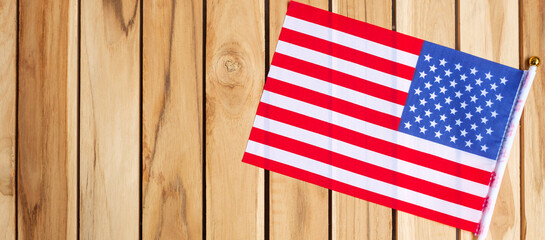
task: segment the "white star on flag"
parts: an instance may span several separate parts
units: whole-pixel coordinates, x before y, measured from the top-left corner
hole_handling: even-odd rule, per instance
[[[431,62],[430,61],[432,57],[428,54],[423,57],[425,57],[425,61]]]
[[[461,66],[459,62],[458,64],[455,64],[455,70],[460,70],[462,66],[462,64]]]
[[[418,74],[420,74],[420,78],[425,78],[427,74],[423,71],[422,71]]]

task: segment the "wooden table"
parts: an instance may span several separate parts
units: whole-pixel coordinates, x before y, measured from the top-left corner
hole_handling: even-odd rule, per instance
[[[0,0],[0,239],[335,239],[473,239],[470,233],[341,194],[241,163],[242,156],[287,6],[287,0],[158,0],[154,1]],[[545,20],[542,14],[545,7],[545,0],[392,0],[306,0],[305,2],[321,8],[467,52],[517,68],[528,69],[527,57],[535,55],[545,58]],[[545,72],[539,70],[523,116],[520,130],[511,155],[488,239],[541,239],[545,234],[545,123]]]

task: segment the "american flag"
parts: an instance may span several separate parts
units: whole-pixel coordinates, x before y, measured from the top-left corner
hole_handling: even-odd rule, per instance
[[[523,71],[499,64],[432,43],[292,1],[289,6],[244,156],[243,162],[360,198],[473,232],[478,232],[491,181],[510,116],[523,75]]]

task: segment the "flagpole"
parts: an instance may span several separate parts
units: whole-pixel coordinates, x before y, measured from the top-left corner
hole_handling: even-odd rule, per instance
[[[491,220],[499,191],[501,182],[505,171],[509,155],[521,117],[524,105],[527,99],[531,85],[532,85],[536,73],[536,69],[540,64],[540,59],[537,57],[532,57],[529,61],[531,67],[523,74],[523,79],[512,115],[511,119],[509,122],[504,141],[496,165],[490,185],[489,193],[485,205],[479,228],[476,233],[478,236],[478,240],[483,240],[486,238],[490,225]]]

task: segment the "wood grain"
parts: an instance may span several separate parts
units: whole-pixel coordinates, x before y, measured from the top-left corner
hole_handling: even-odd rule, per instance
[[[332,232],[333,239],[360,239],[364,240],[385,239],[392,239],[392,210],[386,207],[352,197],[341,193],[333,192],[332,203]],[[386,28],[391,29],[392,25],[392,1],[377,1],[367,0],[363,1],[355,0],[333,0],[332,5],[333,12]]]
[[[265,62],[264,15],[264,2],[260,1],[232,0],[234,1],[207,0],[206,58],[206,198],[206,239],[264,239],[264,171],[255,167],[241,162],[263,87]]]
[[[409,0],[407,1],[396,1],[396,30],[400,32],[453,48],[455,47],[455,1],[417,0]],[[397,229],[398,239],[456,239],[456,229],[436,222],[398,211],[397,218]]]
[[[272,59],[289,0],[252,1],[188,0],[158,0],[154,1],[122,0],[85,1],[73,0],[0,0],[0,239],[79,239],[131,239],[138,239],[141,230],[143,239],[201,239],[204,233],[207,239],[333,239],[456,239],[463,240],[476,239],[470,232],[458,231],[451,227],[401,212],[393,220],[391,209],[333,192],[329,203],[327,189],[271,172],[269,180],[269,201],[265,203],[264,170],[240,162],[263,88],[266,66]],[[527,58],[535,55],[545,58],[545,21],[544,17],[545,0],[447,0],[443,1],[423,0],[299,0],[304,3],[391,29],[394,18],[397,31],[451,47],[457,42],[460,50],[521,69],[528,69]],[[522,119],[520,133],[514,143],[487,239],[541,239],[545,232],[541,225],[545,220],[545,112],[545,78],[542,65],[538,70]],[[269,235],[265,236],[265,210],[269,208]],[[78,170],[80,178],[78,207]],[[265,58],[265,48],[271,53]]]
[[[269,184],[270,190],[269,212],[270,214],[270,239],[328,239],[328,209],[329,205],[328,194],[328,189],[272,172],[271,171]],[[286,12],[289,0],[283,0],[281,1],[270,1],[269,12],[270,16],[269,33],[269,48],[271,59],[273,56]],[[300,2],[323,9],[327,10],[328,6],[328,0],[301,1]]]
[[[479,1],[461,0],[459,8],[460,19],[459,28],[459,38],[460,50],[481,57],[513,67],[518,68],[519,64],[519,51],[517,47],[519,43],[518,34],[519,30],[517,21],[509,21],[518,18],[518,0],[497,0]],[[517,134],[502,183],[493,216],[487,239],[517,239],[520,235],[520,177],[519,173],[520,153],[520,142],[519,134]],[[462,231],[461,239],[474,239],[473,233]]]
[[[527,100],[523,115],[522,127],[522,182],[523,197],[522,200],[523,207],[522,228],[521,239],[541,239],[545,234],[545,229],[542,225],[545,221],[545,120],[545,114],[544,110],[545,102],[545,74],[543,60],[545,60],[545,45],[542,43],[545,38],[545,20],[543,17],[545,6],[545,0],[524,0],[520,2],[521,10],[521,68],[528,69],[528,59],[532,56],[539,56],[542,60],[541,65],[538,69],[531,91]]]
[[[160,1],[145,1],[143,7],[143,148],[142,232],[143,239],[202,239],[202,174],[203,170],[202,137],[203,110],[202,99],[203,92],[202,69],[203,59],[202,52],[203,32],[203,3],[199,0],[189,1],[164,0]]]
[[[0,53],[0,90],[0,229],[4,229],[0,234],[0,239],[15,239],[15,149],[16,93],[16,70],[17,14],[17,1],[13,0],[5,0],[0,5]]]
[[[81,61],[80,154],[80,238],[85,239],[137,239],[139,235],[139,195],[140,183],[139,179],[140,165],[140,25],[140,1],[119,0],[115,1],[81,1]]]
[[[22,239],[75,239],[77,234],[77,72],[77,16],[77,0],[42,1],[20,0],[19,51],[18,154],[18,236]]]

